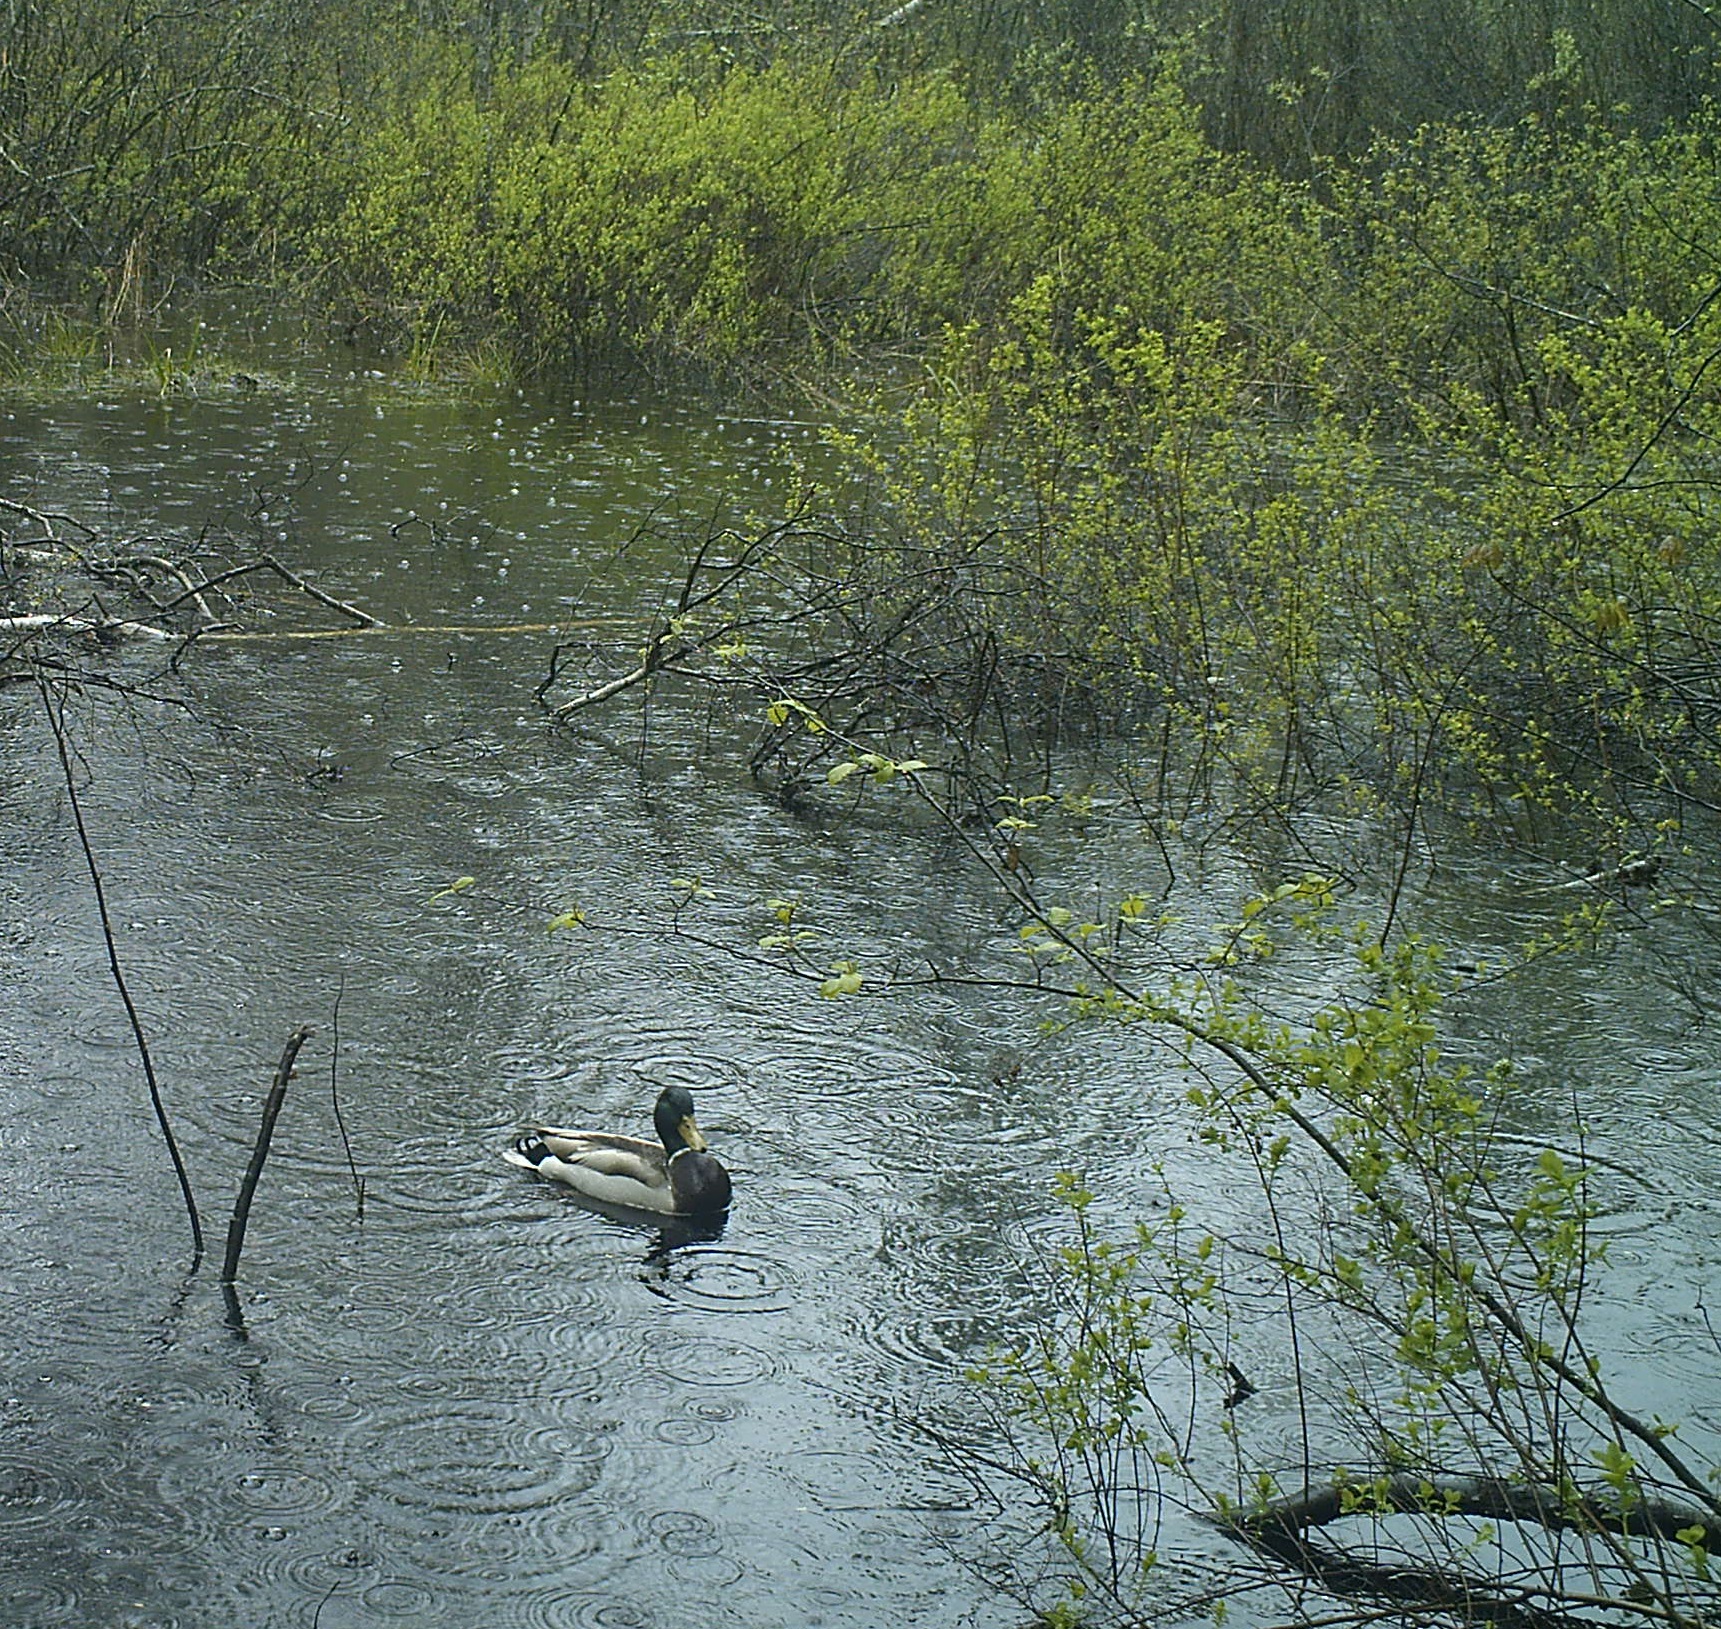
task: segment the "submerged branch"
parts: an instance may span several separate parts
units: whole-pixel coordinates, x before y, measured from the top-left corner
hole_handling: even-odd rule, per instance
[[[56,533],[55,524],[71,527],[92,540],[98,535],[95,529],[69,515],[58,512],[39,511],[18,501],[0,497],[0,511],[22,516],[34,522],[44,530],[43,538],[27,541],[55,543],[74,548]]]
[[[0,598],[0,636],[37,644],[54,637],[89,636],[107,644],[128,636],[161,642],[184,641],[170,664],[175,669],[189,644],[199,639],[248,637],[221,619],[211,597],[223,584],[260,572],[272,575],[305,597],[349,620],[355,629],[382,631],[389,626],[380,618],[316,585],[271,553],[209,574],[157,538],[144,539],[151,547],[140,552],[137,541],[105,539],[96,528],[69,515],[38,510],[12,500],[0,499],[0,514],[22,514],[43,531],[31,544],[56,547],[70,558],[45,568],[46,587],[32,607]],[[138,614],[109,611],[93,584],[116,583],[133,598]],[[140,577],[141,570],[161,574],[179,586],[173,596],[158,598]],[[4,576],[6,538],[0,534],[0,576]],[[182,606],[193,612],[189,628],[182,626]],[[293,637],[273,629],[266,637]]]
[[[644,682],[656,673],[674,666],[696,653],[702,647],[696,643],[685,643],[666,649],[666,634],[658,634],[650,643],[639,666],[627,673],[556,705],[550,711],[551,718],[560,721],[587,707],[600,704]]]
[[[649,635],[636,668],[552,706],[545,697],[558,678],[560,647],[535,695],[556,722],[586,708],[603,703],[700,654],[744,635],[747,631],[778,619],[737,609],[712,626],[692,632],[696,615],[747,581],[772,546],[802,523],[812,497],[804,493],[789,518],[765,529],[759,536],[747,540],[726,529],[709,531],[692,554],[682,578],[673,610]],[[732,558],[711,558],[719,543],[739,543],[739,550]]]
[[[1407,1566],[1356,1557],[1295,1536],[1261,1541],[1255,1545],[1265,1555],[1290,1566],[1333,1595],[1377,1603],[1391,1603],[1420,1618],[1434,1616],[1461,1624],[1493,1625],[1497,1629],[1600,1629],[1598,1620],[1543,1604],[1537,1591],[1490,1584],[1472,1576],[1445,1573],[1434,1567]],[[1348,1612],[1340,1621],[1354,1624],[1356,1616]]]

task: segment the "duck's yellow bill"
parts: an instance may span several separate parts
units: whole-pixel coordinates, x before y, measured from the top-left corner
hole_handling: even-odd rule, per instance
[[[681,1138],[691,1150],[700,1152],[707,1151],[708,1146],[693,1117],[689,1114],[680,1121],[678,1128]]]

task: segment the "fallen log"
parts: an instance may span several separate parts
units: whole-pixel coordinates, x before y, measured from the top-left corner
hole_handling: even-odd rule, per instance
[[[178,636],[136,619],[97,618],[81,615],[45,613],[0,617],[0,633],[26,633],[47,629],[93,633],[99,636],[134,636],[169,642]]]
[[[1225,1510],[1208,1517],[1218,1529],[1329,1591],[1356,1600],[1388,1602],[1503,1629],[1596,1629],[1597,1618],[1576,1608],[1622,1606],[1638,1585],[1627,1583],[1625,1596],[1616,1602],[1580,1586],[1566,1592],[1546,1578],[1526,1586],[1478,1576],[1460,1567],[1406,1561],[1314,1533],[1341,1519],[1399,1514],[1437,1521],[1464,1518],[1514,1523],[1550,1532],[1601,1533],[1671,1546],[1683,1554],[1694,1546],[1708,1552],[1721,1540],[1721,1519],[1701,1509],[1654,1497],[1639,1497],[1623,1506],[1614,1490],[1520,1482],[1480,1475],[1429,1476],[1400,1473],[1373,1478],[1348,1478],[1269,1501],[1254,1508]],[[1561,1563],[1549,1561],[1550,1574],[1558,1575]]]
[[[1227,1512],[1214,1518],[1217,1524],[1250,1541],[1289,1536],[1350,1516],[1395,1513],[1435,1517],[1463,1516],[1531,1523],[1552,1530],[1613,1533],[1673,1541],[1681,1535],[1712,1549],[1721,1544],[1721,1518],[1697,1508],[1659,1499],[1637,1498],[1624,1510],[1611,1491],[1515,1482],[1505,1478],[1473,1475],[1432,1477],[1400,1472],[1374,1479],[1349,1479],[1274,1500],[1255,1510]]]

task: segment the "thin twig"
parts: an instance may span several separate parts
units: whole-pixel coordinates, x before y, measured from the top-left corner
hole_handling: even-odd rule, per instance
[[[82,532],[86,538],[94,538],[98,535],[95,529],[67,514],[55,512],[42,512],[20,502],[0,497],[0,511],[21,515],[39,524],[46,534],[44,538],[24,541],[66,543],[54,532],[54,523],[58,522]]]
[[[193,1248],[192,1271],[199,1266],[205,1249],[200,1219],[189,1176],[171,1126],[143,1027],[120,963],[102,879],[76,790],[75,776],[63,718],[43,676],[38,671],[36,681],[61,764],[65,789],[90,878],[112,976],[128,1017],[154,1109],[178,1181],[191,1228]]]
[[[340,1036],[339,1025],[340,1006],[344,997],[345,977],[343,968],[341,973],[333,1010],[331,1044],[330,1085],[333,1112],[354,1186],[357,1219],[362,1223],[364,1217],[365,1195],[365,1179],[358,1170],[344,1119],[339,1096],[338,1077]]]

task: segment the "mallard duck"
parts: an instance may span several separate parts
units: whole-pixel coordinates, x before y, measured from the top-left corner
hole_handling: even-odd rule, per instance
[[[632,1209],[679,1215],[710,1215],[726,1210],[731,1198],[731,1177],[709,1149],[695,1121],[692,1095],[684,1086],[669,1086],[657,1098],[653,1119],[662,1147],[626,1135],[538,1127],[519,1137],[503,1156],[512,1163],[564,1183],[592,1199]]]

